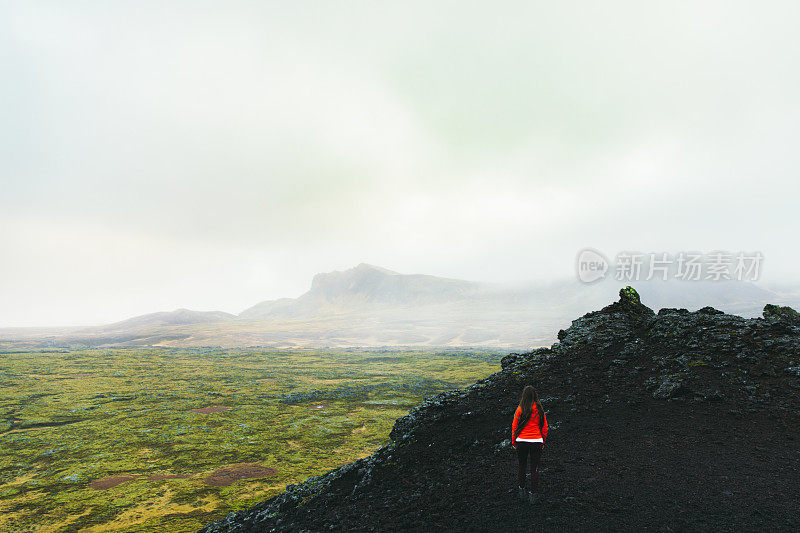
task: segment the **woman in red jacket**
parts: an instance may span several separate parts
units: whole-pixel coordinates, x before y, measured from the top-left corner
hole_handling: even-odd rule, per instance
[[[512,445],[517,450],[518,460],[518,490],[520,499],[526,499],[525,488],[525,478],[528,454],[531,458],[531,489],[526,496],[530,503],[534,503],[537,497],[538,476],[538,468],[543,446],[547,436],[548,426],[545,414],[537,394],[531,385],[524,387],[519,404],[516,410],[512,426]]]

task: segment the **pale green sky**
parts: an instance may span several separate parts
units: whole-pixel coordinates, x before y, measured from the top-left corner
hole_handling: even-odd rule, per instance
[[[587,245],[606,251],[757,250],[764,253],[764,279],[795,281],[800,255],[796,248],[800,115],[800,5],[796,2],[253,2],[10,2],[0,6],[0,325],[90,324],[179,307],[237,312],[260,300],[303,293],[315,272],[347,268],[364,261],[401,271],[492,281],[571,277],[576,252]]]

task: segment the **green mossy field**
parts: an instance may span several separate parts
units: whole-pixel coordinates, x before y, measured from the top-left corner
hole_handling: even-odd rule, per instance
[[[460,388],[499,370],[500,353],[468,351],[370,350],[272,350],[150,349],[99,349],[52,352],[0,353],[0,531],[193,531],[231,511],[246,507],[279,493],[287,486],[367,455],[386,443],[394,421],[424,398],[449,389]]]

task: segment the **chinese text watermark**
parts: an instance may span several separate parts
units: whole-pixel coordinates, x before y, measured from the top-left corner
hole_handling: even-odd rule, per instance
[[[586,283],[591,283],[611,275],[618,281],[664,280],[675,279],[682,281],[719,281],[723,280],[756,281],[760,276],[764,255],[760,252],[739,252],[717,251],[710,252],[646,253],[624,251],[617,254],[612,263],[598,250],[587,248],[579,251],[576,262],[576,269],[579,280]]]

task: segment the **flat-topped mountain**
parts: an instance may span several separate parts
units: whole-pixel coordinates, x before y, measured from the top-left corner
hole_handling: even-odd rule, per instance
[[[616,302],[577,319],[557,334],[559,340],[550,347],[504,357],[501,371],[466,388],[432,396],[395,423],[388,443],[370,456],[308,480],[252,508],[233,513],[202,530],[206,533],[353,531],[476,531],[737,531],[797,531],[800,527],[797,503],[800,492],[800,440],[796,429],[800,420],[800,315],[788,307],[767,305],[761,318],[744,318],[707,307],[694,311],[665,307],[657,313],[642,303],[637,292],[627,287]],[[551,426],[541,461],[540,501],[533,506],[516,498],[516,459],[510,445],[510,426],[522,387],[536,386]]]
[[[456,301],[473,295],[483,286],[479,283],[420,274],[403,275],[381,267],[361,263],[354,268],[341,272],[337,271],[315,275],[308,295],[330,301],[355,298],[370,303],[410,305]]]
[[[520,350],[549,344],[555,340],[554,334],[584,309],[601,306],[614,296],[617,282],[611,279],[587,285],[575,280],[536,283],[502,284],[468,281],[421,274],[403,274],[363,263],[353,268],[314,275],[308,291],[298,297],[264,301],[244,310],[237,316],[221,312],[200,312],[183,309],[171,312],[149,314],[109,325],[84,328],[28,328],[0,329],[0,348],[78,347],[91,346],[161,346],[170,347],[219,346],[223,347],[254,346],[285,348],[309,347],[400,346],[484,347]],[[680,306],[695,309],[708,305],[745,316],[758,316],[765,304],[772,302],[788,305],[800,305],[800,292],[770,290],[752,283],[725,281],[648,281],[637,284],[642,295],[656,308]]]
[[[360,309],[364,307],[416,306],[456,302],[478,295],[484,285],[479,283],[419,274],[405,275],[383,268],[363,263],[351,269],[318,274],[313,277],[310,290],[296,299],[287,298],[262,302],[242,312],[239,316],[246,319],[259,319],[279,317],[309,317],[328,312],[337,312]]]

